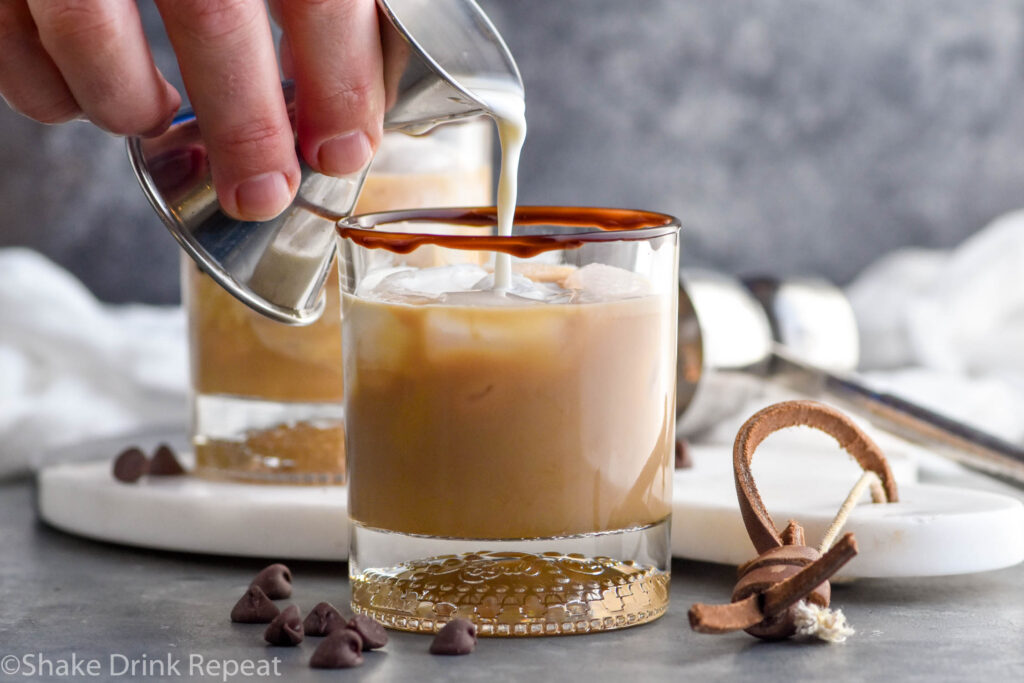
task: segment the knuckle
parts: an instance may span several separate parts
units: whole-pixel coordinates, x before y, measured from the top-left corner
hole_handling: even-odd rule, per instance
[[[196,40],[204,42],[213,42],[228,38],[239,31],[248,27],[258,20],[263,9],[263,3],[249,0],[174,0],[173,4],[177,12],[182,27]]]
[[[213,146],[222,149],[230,149],[236,152],[258,154],[263,155],[267,149],[280,141],[285,133],[284,127],[275,119],[266,117],[254,119],[228,127],[223,130],[217,131],[211,135],[210,142]]]
[[[377,94],[376,84],[369,78],[358,78],[344,81],[338,84],[337,88],[332,91],[315,95],[311,99],[310,104],[320,109],[336,112],[348,113],[350,115],[358,115],[368,108]]]
[[[57,2],[41,3],[35,19],[41,30],[64,39],[73,39],[85,36],[94,41],[113,41],[121,34],[122,27],[118,17],[106,10],[104,4],[92,2],[88,0],[61,0]]]

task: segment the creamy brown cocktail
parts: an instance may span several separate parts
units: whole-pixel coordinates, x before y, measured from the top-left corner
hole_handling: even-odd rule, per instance
[[[523,635],[585,632],[641,623],[660,616],[667,604],[668,535],[674,431],[677,258],[675,222],[659,214],[578,209],[521,208],[516,223],[525,234],[498,236],[495,210],[461,214],[439,211],[366,218],[341,231],[349,498],[349,513],[355,527],[350,564],[354,607],[398,628],[429,630],[453,615],[474,619],[485,635]],[[508,287],[495,288],[494,253],[510,258]],[[417,251],[430,248],[449,265],[412,266]],[[468,225],[478,226],[471,235],[439,234]]]
[[[358,483],[349,499],[351,519],[367,526],[406,533],[476,539],[538,538],[602,532],[656,524],[670,514],[670,464],[674,442],[674,396],[666,369],[674,367],[670,328],[675,324],[670,297],[650,294],[645,282],[629,282],[631,273],[594,263],[550,282],[552,303],[509,296],[500,298],[488,291],[448,291],[431,303],[415,292],[414,277],[408,289],[380,286],[343,299],[348,385],[349,442]],[[575,286],[591,275],[627,280],[621,287],[593,294]],[[477,266],[455,266],[460,278],[483,281],[487,273]],[[445,277],[442,269],[418,273],[425,277]]]
[[[326,288],[326,314],[307,327],[287,326],[258,314],[234,298],[186,259],[183,263],[183,292],[188,312],[194,403],[193,440],[200,474],[269,481],[308,482],[343,481],[345,469],[343,446],[341,346],[337,271],[334,267]],[[485,123],[475,123],[447,127],[421,139],[394,133],[388,134],[363,187],[355,212],[367,212],[416,207],[488,204],[491,194],[490,133]]]

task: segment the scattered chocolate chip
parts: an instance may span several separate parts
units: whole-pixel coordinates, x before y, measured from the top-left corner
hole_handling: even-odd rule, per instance
[[[262,569],[253,580],[251,585],[259,586],[268,597],[273,600],[282,599],[290,597],[292,592],[292,575],[290,569],[283,564],[275,563]]]
[[[676,441],[675,452],[675,469],[687,469],[692,467],[693,463],[687,441],[683,439],[679,439]]]
[[[353,630],[345,628],[335,631],[325,638],[315,650],[310,659],[310,667],[315,668],[331,669],[350,668],[361,665],[363,661],[361,637]]]
[[[304,633],[302,621],[298,608],[294,605],[289,605],[272,620],[265,631],[264,638],[270,645],[287,646],[295,646],[304,640]]]
[[[118,455],[113,464],[113,476],[118,480],[127,483],[131,483],[135,482],[143,476],[148,471],[149,465],[148,459],[142,451],[136,447],[130,447]]]
[[[354,631],[359,634],[362,640],[364,650],[369,650],[382,647],[388,643],[388,636],[385,629],[382,624],[371,617],[361,614],[356,614],[348,623],[346,628]]]
[[[306,617],[303,623],[305,634],[311,636],[326,636],[336,630],[346,627],[346,622],[338,610],[328,602],[319,602]]]
[[[149,466],[148,474],[152,476],[173,476],[182,475],[186,473],[184,468],[177,459],[173,450],[167,444],[160,444],[154,453]]]
[[[446,624],[436,634],[429,650],[431,654],[448,655],[462,655],[471,653],[474,649],[477,641],[477,630],[475,624],[465,619],[454,619]]]
[[[232,610],[230,615],[232,622],[245,623],[270,623],[280,612],[279,608],[273,603],[259,586],[251,585],[245,594],[241,597]]]

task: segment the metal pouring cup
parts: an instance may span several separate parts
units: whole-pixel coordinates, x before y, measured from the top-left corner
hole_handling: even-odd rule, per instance
[[[128,138],[127,149],[135,174],[151,204],[180,245],[202,269],[239,300],[259,312],[280,322],[303,325],[313,322],[322,314],[325,303],[323,289],[335,251],[334,222],[352,212],[366,176],[366,170],[339,178],[317,174],[300,158],[301,179],[296,198],[277,218],[263,222],[241,221],[223,213],[217,200],[207,160],[206,148],[192,110],[183,110],[164,134],[153,138]],[[474,0],[379,0],[386,94],[385,129],[420,134],[439,124],[487,113],[486,105],[472,91],[475,85],[486,84],[505,90],[523,92],[519,70],[500,35]],[[284,92],[294,130],[294,87],[285,83]]]

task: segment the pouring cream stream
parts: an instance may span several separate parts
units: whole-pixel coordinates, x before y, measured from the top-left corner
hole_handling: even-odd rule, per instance
[[[496,87],[492,83],[474,85],[470,90],[484,105],[496,124],[501,148],[501,163],[497,194],[497,213],[498,235],[511,237],[513,230],[515,209],[517,201],[517,184],[519,160],[526,134],[525,99],[521,90]],[[511,256],[497,251],[495,258],[494,291],[505,292],[511,287]]]

